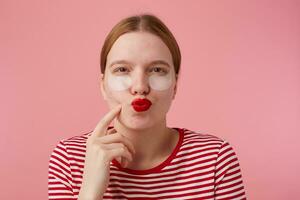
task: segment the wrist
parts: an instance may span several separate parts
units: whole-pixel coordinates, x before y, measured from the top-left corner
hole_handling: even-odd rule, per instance
[[[97,194],[93,195],[93,193],[87,191],[81,188],[78,195],[78,200],[103,200],[103,195]]]

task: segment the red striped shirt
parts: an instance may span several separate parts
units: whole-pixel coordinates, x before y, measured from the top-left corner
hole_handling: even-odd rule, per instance
[[[176,147],[168,158],[159,165],[151,169],[145,170],[134,170],[121,167],[117,161],[113,160],[110,165],[110,180],[109,185],[103,197],[105,199],[184,199],[211,199],[224,200],[235,199],[237,200],[246,199],[239,162],[237,157],[233,149],[228,142],[212,135],[200,133],[183,128],[176,128],[180,136]],[[54,149],[50,157],[49,165],[48,184],[48,189],[49,199],[61,200],[72,199],[77,199],[81,185],[87,137],[91,134],[91,132],[60,141]]]

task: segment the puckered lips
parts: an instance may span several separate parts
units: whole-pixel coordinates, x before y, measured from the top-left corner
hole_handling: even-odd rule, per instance
[[[153,103],[149,100],[145,98],[146,99],[136,98],[138,99],[134,99],[131,104],[133,106],[134,110],[138,112],[142,112],[148,110],[152,104]]]

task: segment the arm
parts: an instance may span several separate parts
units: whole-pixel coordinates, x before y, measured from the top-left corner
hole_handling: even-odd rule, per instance
[[[63,142],[61,140],[54,149],[50,157],[49,163],[48,178],[48,195],[49,199],[60,200],[64,199],[65,200],[71,200],[76,199],[74,195],[73,190],[71,185],[72,179],[70,166],[67,153],[66,148]]]
[[[227,200],[231,199],[240,200],[245,200],[246,198],[240,167],[238,159],[233,149],[228,142],[224,141],[221,147],[219,152],[216,164],[215,181],[215,200]]]

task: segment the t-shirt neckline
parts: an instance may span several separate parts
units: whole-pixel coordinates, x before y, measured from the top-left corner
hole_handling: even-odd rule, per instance
[[[185,131],[181,128],[174,127],[173,129],[177,130],[179,135],[179,138],[177,144],[170,155],[161,163],[158,165],[152,168],[144,170],[136,170],[127,168],[123,168],[118,161],[114,159],[112,160],[112,164],[118,168],[120,170],[124,172],[126,172],[130,174],[144,175],[146,174],[157,173],[166,166],[174,159],[178,152],[183,141],[184,132]]]

